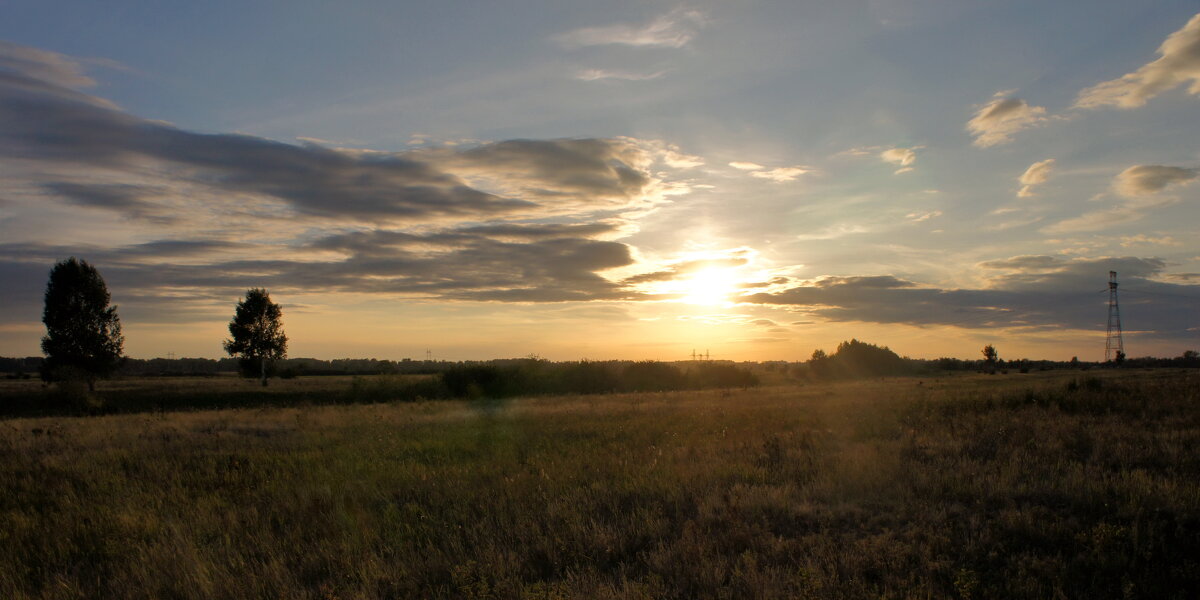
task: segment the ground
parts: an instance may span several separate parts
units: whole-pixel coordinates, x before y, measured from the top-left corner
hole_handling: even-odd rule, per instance
[[[113,381],[102,394],[160,394],[160,410],[108,416],[13,418],[0,421],[0,597],[11,598],[427,598],[1144,598],[1197,597],[1200,583],[1200,374],[1160,370],[946,376],[676,393],[527,398],[502,401],[329,404],[281,407],[262,402],[249,409],[171,411],[171,394],[212,393],[214,406],[249,397],[238,381]],[[304,386],[317,397],[354,382],[303,378],[273,385],[268,394],[286,394],[287,386]]]

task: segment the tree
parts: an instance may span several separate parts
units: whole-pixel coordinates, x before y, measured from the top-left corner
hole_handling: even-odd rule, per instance
[[[116,306],[108,306],[111,298],[103,279],[95,268],[85,261],[71,257],[55,264],[50,273],[45,295],[43,321],[48,331],[40,344],[46,357],[43,370],[43,379],[49,381],[81,377],[87,381],[89,391],[94,392],[96,379],[108,376],[121,364],[124,340]]]
[[[259,372],[262,385],[267,386],[268,362],[286,357],[287,338],[282,329],[282,307],[271,301],[267,289],[255,288],[247,291],[245,299],[238,302],[234,318],[229,324],[229,329],[232,339],[224,340],[224,349],[232,356],[239,358],[239,365],[245,375],[255,370]]]
[[[994,346],[990,344],[986,344],[981,351],[989,368],[994,369],[998,359],[998,354]]]

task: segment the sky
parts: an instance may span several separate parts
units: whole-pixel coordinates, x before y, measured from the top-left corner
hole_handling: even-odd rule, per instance
[[[978,358],[984,344],[995,344],[1001,358],[1104,359],[1109,271],[1117,272],[1127,355],[1175,356],[1200,346],[1200,10],[1195,0],[1003,2],[933,0],[633,2],[132,2],[3,0],[0,23],[0,356],[40,355],[42,295],[54,262],[75,256],[94,264],[108,283],[132,357],[219,357],[235,305],[249,288],[265,287],[282,307],[290,357],[465,360],[537,355],[552,359],[683,360],[695,351],[730,360],[801,360],[855,337],[915,358]]]

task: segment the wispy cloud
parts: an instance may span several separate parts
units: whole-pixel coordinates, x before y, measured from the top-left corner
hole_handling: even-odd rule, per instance
[[[1010,142],[1014,134],[1047,121],[1045,108],[1033,106],[1018,98],[997,97],[990,102],[982,106],[967,124],[967,129],[974,138],[973,144],[980,147],[988,147]]]
[[[900,174],[913,171],[911,165],[916,161],[916,148],[907,148],[898,147],[885,150],[880,154],[881,159],[885,162],[902,167],[898,169],[893,174]]]
[[[1156,209],[1178,203],[1178,198],[1165,198],[1153,196],[1145,196],[1137,198],[1103,209],[1088,212],[1078,217],[1070,218],[1046,227],[1041,230],[1047,233],[1069,233],[1104,230],[1116,226],[1141,220],[1148,213]]]
[[[1179,203],[1179,199],[1158,194],[1170,187],[1184,185],[1196,179],[1200,170],[1158,165],[1137,165],[1126,169],[1113,178],[1112,187],[1115,192],[1124,198],[1120,203],[1103,209],[1088,212],[1078,217],[1068,219],[1044,228],[1046,233],[1064,233],[1102,230],[1115,226],[1140,220],[1153,210]]]
[[[784,183],[793,181],[802,175],[813,172],[810,167],[802,166],[781,167],[769,169],[765,166],[757,163],[745,161],[728,162],[729,166],[739,170],[749,172],[750,176],[758,178],[765,179],[779,183]]]
[[[1022,187],[1018,191],[1017,196],[1022,198],[1035,196],[1034,187],[1042,184],[1048,181],[1055,163],[1055,159],[1048,159],[1031,164],[1018,180]]]
[[[679,48],[688,44],[696,35],[706,21],[704,14],[697,10],[681,8],[655,18],[645,23],[624,23],[605,26],[580,28],[555,36],[554,41],[569,47],[605,45],[618,45]]]
[[[658,71],[647,73],[607,69],[585,69],[578,72],[575,76],[576,79],[587,81],[614,80],[631,81],[641,81],[657,79],[664,75],[666,71]]]
[[[730,166],[736,169],[750,171],[755,171],[765,169],[766,167],[757,163],[740,161],[729,162],[729,166]]]
[[[777,183],[784,183],[794,181],[800,176],[811,172],[810,168],[796,166],[798,167],[782,167],[773,169],[754,171],[750,173],[753,177],[771,180]]]
[[[1112,106],[1128,109],[1142,106],[1153,97],[1189,82],[1188,93],[1200,96],[1200,14],[1196,14],[1186,23],[1183,28],[1169,35],[1158,49],[1159,58],[1119,78],[1101,83],[1080,92],[1076,100],[1075,108],[1093,108]]]

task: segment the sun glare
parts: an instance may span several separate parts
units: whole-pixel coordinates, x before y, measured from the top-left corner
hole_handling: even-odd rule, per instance
[[[710,268],[701,270],[678,282],[679,286],[678,292],[682,294],[681,301],[692,304],[705,305],[717,305],[727,303],[738,288],[740,281],[735,269],[727,268]]]

